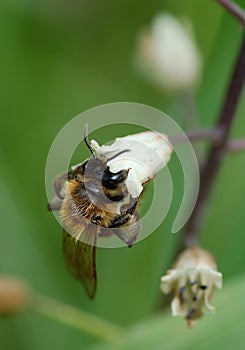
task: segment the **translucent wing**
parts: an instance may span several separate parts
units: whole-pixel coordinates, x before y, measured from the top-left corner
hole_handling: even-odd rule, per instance
[[[96,291],[97,280],[96,273],[96,245],[98,233],[98,230],[95,225],[91,225],[86,227],[86,232],[81,232],[79,236],[83,241],[79,240],[75,237],[71,235],[64,230],[63,233],[63,248],[65,260],[68,267],[73,276],[78,279],[82,283],[89,298],[92,299],[94,298]]]
[[[113,228],[112,231],[115,235],[116,235],[128,245],[128,247],[131,247],[137,240],[140,230],[141,227],[138,214],[136,213],[134,213],[131,218],[130,222],[125,225],[126,226],[121,226],[117,228]]]

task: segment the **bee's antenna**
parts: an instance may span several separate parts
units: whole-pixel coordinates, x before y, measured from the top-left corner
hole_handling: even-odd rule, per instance
[[[88,125],[87,122],[84,126],[84,140],[88,148],[92,154],[94,156],[95,156],[94,151],[89,141],[88,136]]]
[[[123,150],[113,156],[108,159],[107,158],[107,162],[115,158],[121,154],[127,152],[131,151],[128,149],[124,150]]]

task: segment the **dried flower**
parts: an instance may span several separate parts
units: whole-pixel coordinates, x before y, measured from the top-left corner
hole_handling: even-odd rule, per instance
[[[183,24],[175,17],[169,14],[161,14],[154,17],[150,30],[146,30],[141,33],[138,40],[137,57],[137,63],[142,72],[152,81],[166,90],[173,91],[178,91],[185,90],[194,86],[197,82],[200,75],[201,65],[201,61],[199,51],[191,34]]]
[[[13,278],[5,276],[0,276],[0,314],[12,314],[23,310],[27,306],[30,294],[28,287],[22,282]]]
[[[209,304],[215,287],[218,288],[222,288],[222,274],[218,272],[214,258],[209,252],[197,247],[193,247],[182,251],[172,269],[168,270],[166,275],[161,278],[161,283],[160,288],[166,294],[172,291],[174,292],[174,298],[171,304],[172,312],[173,316],[181,316],[185,317],[189,326],[192,327],[196,319],[202,315],[202,309],[203,305],[210,313],[215,313],[215,308]]]

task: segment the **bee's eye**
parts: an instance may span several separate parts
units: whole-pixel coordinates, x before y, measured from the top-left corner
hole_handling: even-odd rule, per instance
[[[118,184],[121,183],[126,180],[128,173],[126,170],[122,170],[116,173],[113,173],[108,170],[105,170],[103,174],[102,181],[102,183],[106,188],[111,189],[115,189]]]

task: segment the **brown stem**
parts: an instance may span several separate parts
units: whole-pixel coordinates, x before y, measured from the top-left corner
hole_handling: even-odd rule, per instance
[[[240,6],[233,2],[229,0],[216,0],[216,2],[217,2],[223,6],[225,8],[234,16],[239,20],[243,27],[244,25],[245,27],[245,12]]]
[[[186,227],[183,238],[185,247],[196,243],[205,208],[206,207],[208,198],[219,169],[222,163],[223,157],[225,153],[229,134],[235,114],[235,110],[237,106],[245,78],[245,36],[244,36],[238,57],[225,98],[222,109],[217,121],[216,128],[214,129],[222,130],[222,136],[219,141],[211,146],[206,162],[201,172],[200,187],[196,205]]]
[[[181,134],[174,136],[169,137],[169,141],[174,145],[174,144],[183,143],[187,141],[188,138],[188,140],[193,142],[208,141],[212,144],[219,143],[223,136],[223,129],[214,128],[213,129],[186,131],[184,136]],[[245,138],[239,138],[237,139],[232,139],[227,141],[226,150],[227,152],[232,153],[243,151],[245,150]]]
[[[228,151],[232,153],[239,152],[237,151],[245,150],[245,139],[243,138],[239,139],[230,140],[227,144],[227,149],[226,147],[227,151]]]
[[[222,130],[215,128],[211,129],[201,130],[197,130],[189,131],[185,132],[185,135],[180,134],[178,135],[169,137],[169,141],[173,144],[181,143],[186,141],[186,137],[191,141],[203,141],[219,142],[219,141],[222,136]]]

